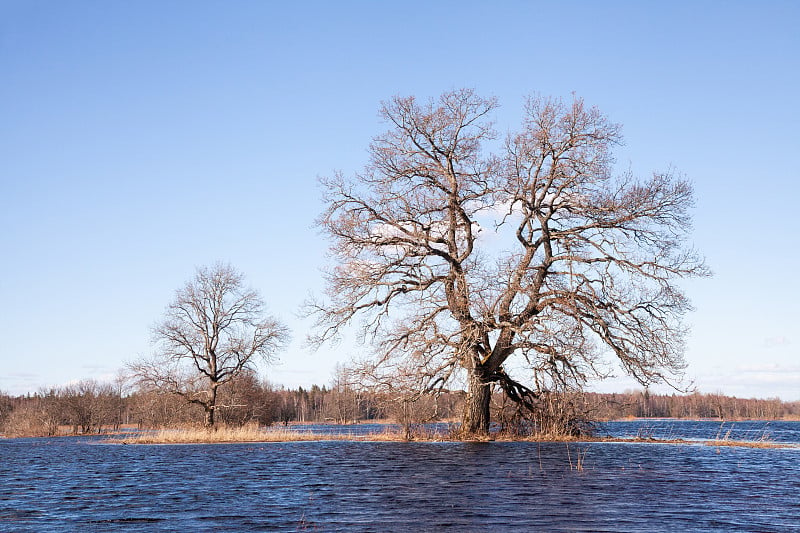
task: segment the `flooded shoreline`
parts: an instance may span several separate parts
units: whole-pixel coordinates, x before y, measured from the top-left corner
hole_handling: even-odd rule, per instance
[[[525,442],[634,442],[660,444],[769,448],[800,447],[800,422],[777,420],[745,420],[739,421],[660,419],[632,419],[596,423],[594,434],[577,437],[558,435],[517,435],[494,431],[489,435],[472,441]],[[383,422],[352,424],[298,424],[264,427],[252,426],[215,428],[211,430],[200,428],[177,428],[154,430],[140,430],[132,428],[111,433],[83,436],[119,444],[196,444],[255,443],[309,441],[434,442],[463,442],[453,424],[437,423],[414,427],[409,435],[397,424]],[[67,435],[52,438],[69,438]]]

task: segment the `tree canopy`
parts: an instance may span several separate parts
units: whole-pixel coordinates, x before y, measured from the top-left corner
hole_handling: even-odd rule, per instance
[[[229,265],[217,264],[212,267],[198,268],[193,280],[177,291],[173,300],[167,307],[163,320],[155,326],[153,332],[158,351],[155,358],[134,363],[131,368],[140,381],[157,389],[182,396],[188,401],[202,406],[205,411],[205,425],[214,426],[219,387],[233,380],[255,365],[259,360],[269,362],[288,339],[288,329],[277,319],[265,313],[263,301],[258,293],[244,285],[244,276]]]
[[[498,102],[462,88],[421,104],[415,97],[395,97],[381,107],[381,114],[391,128],[370,143],[368,166],[351,176],[339,174],[323,180],[327,209],[319,219],[332,244],[333,268],[326,273],[327,297],[310,305],[317,318],[316,342],[324,342],[358,319],[376,354],[364,363],[371,373],[412,375],[419,391],[465,382],[468,394],[462,427],[465,433],[488,432],[490,390],[496,384],[521,405],[531,406],[540,392],[577,387],[609,372],[609,355],[644,385],[669,379],[683,369],[683,317],[690,305],[675,280],[709,274],[702,259],[687,245],[693,202],[692,184],[671,170],[643,178],[614,171],[613,148],[622,142],[621,127],[577,97],[570,102],[540,97],[528,98],[520,130],[498,140],[491,119]]]

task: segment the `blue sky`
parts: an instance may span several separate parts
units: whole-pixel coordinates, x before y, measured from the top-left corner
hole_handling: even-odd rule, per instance
[[[309,323],[296,315],[307,294],[320,292],[326,245],[313,223],[322,208],[317,178],[339,170],[350,174],[365,165],[369,140],[386,128],[376,114],[380,102],[396,94],[429,97],[453,88],[472,87],[501,101],[495,117],[500,132],[517,128],[524,97],[531,93],[570,98],[573,91],[623,125],[626,144],[617,153],[619,164],[642,175],[673,166],[694,182],[697,196],[694,241],[716,276],[684,284],[697,309],[689,316],[688,373],[701,391],[800,401],[800,346],[797,280],[800,184],[796,158],[800,150],[800,5],[796,2],[342,2],[132,2],[0,0],[0,362],[0,390],[17,394],[85,378],[107,379],[128,361],[151,352],[150,329],[178,288],[201,266],[221,259],[237,267],[293,330],[294,341],[266,375],[275,383],[291,386],[328,383],[336,364],[361,348],[344,345],[312,352],[302,346]],[[634,385],[616,378],[594,388],[621,391]]]

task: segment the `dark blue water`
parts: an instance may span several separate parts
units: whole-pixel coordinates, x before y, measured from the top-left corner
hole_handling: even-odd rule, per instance
[[[800,531],[800,449],[762,449],[640,443],[477,443],[315,442],[213,445],[130,446],[103,443],[100,439],[61,438],[0,440],[0,531],[266,531],[536,531]]]

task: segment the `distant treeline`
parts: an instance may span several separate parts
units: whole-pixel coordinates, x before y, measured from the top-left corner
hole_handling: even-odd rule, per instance
[[[285,389],[259,380],[247,373],[222,390],[217,416],[220,422],[230,425],[253,423],[264,425],[296,423],[346,423],[387,420],[405,425],[437,421],[457,421],[463,407],[464,391],[446,391],[436,396],[416,396],[359,391],[343,386],[313,386],[309,388]],[[129,386],[123,380],[113,383],[85,380],[76,384],[16,397],[0,393],[0,434],[11,436],[86,434],[117,430],[123,427],[155,428],[193,425],[203,423],[203,409],[176,396]],[[586,393],[550,396],[546,404],[551,413],[568,404],[571,417],[577,412],[583,418],[597,420],[645,417],[743,419],[800,419],[800,402],[783,402],[778,399],[744,399],[717,394],[659,395],[643,391],[615,394]],[[515,408],[499,393],[493,399],[493,416],[500,424],[512,420]]]
[[[687,419],[714,418],[731,420],[740,419],[800,419],[800,402],[784,402],[777,398],[771,399],[746,399],[716,394],[695,393],[686,395],[673,394],[669,395],[650,394],[647,390],[617,394],[587,393],[583,395],[590,410],[598,419],[617,419],[633,417],[642,418],[683,418]]]

